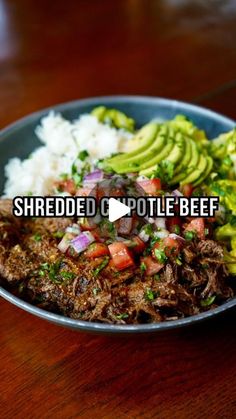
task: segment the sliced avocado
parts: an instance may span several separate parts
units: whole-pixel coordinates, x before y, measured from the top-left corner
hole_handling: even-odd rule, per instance
[[[213,159],[209,156],[206,157],[207,162],[207,166],[205,170],[201,176],[200,176],[198,180],[193,183],[193,186],[196,186],[201,184],[204,180],[205,179],[207,178],[211,171],[213,166]]]
[[[171,184],[173,185],[178,183],[183,180],[194,170],[197,165],[200,158],[200,154],[197,146],[194,140],[190,139],[189,140],[191,148],[191,157],[188,167],[187,165],[182,167],[181,171],[176,175],[175,174],[170,183]]]
[[[151,160],[147,163],[142,164],[140,167],[140,174],[146,175],[147,176],[151,175],[156,168],[156,165],[162,161],[162,160],[166,159],[174,164],[175,164],[180,160],[182,156],[184,151],[184,147],[185,143],[184,138],[179,132],[176,137],[176,142],[172,139],[168,140],[166,147],[162,150],[160,154],[158,154],[155,158]]]
[[[169,139],[166,145],[156,157],[150,161],[141,165],[139,169],[141,169],[139,171],[140,175],[144,175],[147,176],[151,175],[154,170],[155,170],[158,163],[165,159],[169,156],[174,147],[175,143],[173,139]]]
[[[154,157],[161,150],[162,150],[165,145],[167,138],[166,140],[166,135],[160,135],[158,134],[155,140],[150,147],[149,147],[142,152],[137,154],[134,156],[127,159],[127,158],[111,163],[112,167],[116,170],[123,168],[127,168],[128,166],[129,170],[132,166],[137,167],[142,163],[148,161]]]
[[[130,147],[132,147],[132,149],[129,153],[119,154],[120,155],[105,160],[105,164],[109,165],[119,161],[124,161],[144,151],[151,146],[154,141],[155,140],[160,127],[157,123],[149,123],[140,129],[138,132],[130,142]]]
[[[96,117],[99,121],[103,123],[107,123],[118,128],[127,130],[131,132],[135,132],[134,131],[135,122],[134,119],[130,118],[122,112],[116,109],[110,109],[103,106],[98,106],[92,110],[91,114]]]
[[[137,172],[140,170],[140,166],[141,166],[143,162],[147,162],[154,157],[157,153],[161,152],[161,150],[165,148],[165,146],[167,139],[167,135],[165,134],[166,130],[162,130],[163,134],[161,135],[158,134],[155,140],[150,147],[149,147],[141,153],[139,153],[134,156],[127,159],[120,159],[119,161],[111,162],[108,163],[113,170],[118,173]]]
[[[182,159],[176,167],[174,171],[175,176],[176,175],[181,172],[182,169],[187,167],[191,159],[192,155],[192,149],[191,142],[189,138],[184,138],[185,142],[185,147],[184,154]]]
[[[188,184],[188,183],[192,184],[197,181],[198,181],[205,171],[207,167],[207,160],[205,156],[204,155],[200,155],[200,157],[197,168],[194,168],[191,173],[184,178],[180,183],[181,185]]]

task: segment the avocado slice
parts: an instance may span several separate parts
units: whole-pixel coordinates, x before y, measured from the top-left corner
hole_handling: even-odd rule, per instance
[[[148,162],[147,162],[143,164],[139,167],[139,171],[140,175],[144,175],[147,176],[151,175],[154,170],[155,170],[158,163],[165,159],[170,154],[173,149],[175,144],[173,139],[169,139],[166,145],[156,157]]]
[[[213,159],[209,156],[206,157],[207,162],[207,166],[205,170],[201,176],[200,176],[198,180],[193,183],[193,186],[196,186],[201,184],[204,180],[205,179],[207,178],[211,171],[213,166]]]
[[[192,155],[192,148],[190,138],[186,138],[186,136],[184,139],[185,143],[185,147],[183,157],[181,161],[179,162],[174,171],[175,176],[176,175],[180,173],[181,171],[187,167],[191,159]]]
[[[198,181],[200,177],[204,174],[208,164],[207,160],[205,156],[201,154],[197,168],[193,169],[191,173],[184,178],[180,183],[181,185],[188,184],[188,183],[192,184],[197,181]]]
[[[165,159],[175,164],[180,160],[183,154],[184,147],[185,143],[184,138],[179,132],[176,137],[176,142],[172,139],[170,139],[165,148],[164,147],[160,154],[153,159],[147,163],[142,164],[140,167],[140,173],[142,176],[142,174],[147,176],[151,175],[154,170],[155,170],[158,163]]]
[[[168,132],[165,127],[165,130],[161,129],[162,134],[158,134],[155,140],[150,147],[149,147],[141,153],[138,153],[134,156],[129,158],[121,159],[118,161],[113,162],[109,162],[110,167],[118,173],[137,172],[140,170],[140,166],[145,162],[149,162],[155,156],[164,148],[165,148],[165,144],[167,140],[166,132]]]
[[[134,156],[127,159],[126,157],[124,160],[115,161],[114,163],[110,163],[112,168],[116,171],[124,170],[126,173],[127,169],[132,170],[132,167],[137,169],[143,162],[146,162],[153,158],[165,145],[166,141],[166,136],[158,134],[155,140],[150,147],[149,147],[141,153],[137,154]]]
[[[126,153],[122,153],[114,157],[105,160],[105,164],[109,166],[113,165],[113,163],[120,162],[118,161],[123,162],[147,150],[152,144],[156,138],[158,132],[160,128],[160,126],[156,123],[148,123],[148,124],[141,128],[138,132],[130,142],[132,149],[131,151]]]
[[[178,183],[183,180],[184,180],[184,178],[190,174],[197,165],[200,157],[200,154],[197,146],[194,140],[193,140],[189,138],[190,145],[191,151],[191,158],[189,162],[189,165],[182,166],[181,171],[176,175],[172,178],[170,184],[173,185]]]

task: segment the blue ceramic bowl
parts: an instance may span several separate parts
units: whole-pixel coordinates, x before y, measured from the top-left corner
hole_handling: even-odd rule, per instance
[[[205,130],[209,138],[213,138],[218,135],[235,127],[235,121],[204,108],[189,104],[173,100],[151,97],[129,96],[112,96],[110,97],[100,97],[75,101],[55,106],[52,108],[43,110],[30,115],[20,120],[4,129],[0,132],[0,189],[2,193],[4,182],[4,167],[10,157],[15,157],[26,158],[40,143],[34,132],[41,118],[47,114],[51,109],[61,113],[70,120],[77,118],[79,114],[90,112],[92,108],[99,105],[103,105],[116,108],[126,113],[135,119],[140,126],[154,118],[165,119],[170,119],[180,113],[185,115],[195,122],[196,125]],[[10,293],[2,287],[0,287],[0,295],[13,304],[37,316],[54,323],[60,325],[74,329],[79,330],[101,333],[138,333],[155,332],[185,326],[211,318],[235,306],[236,306],[236,297],[221,306],[206,312],[186,318],[178,320],[158,323],[135,325],[114,325],[97,323],[93,323],[72,319],[40,309],[24,301]]]

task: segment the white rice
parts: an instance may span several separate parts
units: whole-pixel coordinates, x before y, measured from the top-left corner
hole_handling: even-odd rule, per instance
[[[6,182],[4,192],[5,197],[13,198],[14,196],[31,194],[36,195],[45,195],[51,192],[54,182],[60,178],[60,173],[71,173],[71,167],[79,152],[83,150],[87,150],[89,154],[88,160],[93,166],[97,160],[111,155],[111,154],[126,150],[128,139],[132,138],[132,134],[128,133],[123,130],[118,130],[107,125],[100,123],[97,118],[89,114],[85,114],[81,116],[76,121],[71,122],[63,118],[60,114],[56,114],[52,111],[45,117],[41,120],[41,124],[35,130],[37,136],[43,145],[35,150],[28,158],[22,161],[18,158],[12,158],[5,167]],[[78,161],[77,165],[79,170],[82,163]]]

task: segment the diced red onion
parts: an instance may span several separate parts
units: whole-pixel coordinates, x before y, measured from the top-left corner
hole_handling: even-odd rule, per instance
[[[74,235],[68,232],[67,232],[62,239],[58,245],[58,249],[63,253],[65,253],[68,249],[70,245],[71,240],[73,239]]]
[[[80,234],[71,241],[71,244],[76,252],[79,253],[85,250],[91,243],[95,241],[95,239],[93,235],[88,231],[85,231]]]
[[[173,191],[172,194],[173,196],[178,197],[183,196],[183,194],[177,189]]]
[[[160,230],[155,232],[154,235],[154,237],[157,237],[161,239],[169,236],[169,234],[168,230],[164,229],[160,229]]]
[[[147,242],[148,241],[150,237],[145,231],[145,229],[142,229],[139,233],[138,235],[140,239],[144,241],[145,242]]]
[[[147,216],[144,217],[144,218],[148,223],[153,224],[155,223],[155,219]]]
[[[98,169],[96,169],[96,170],[86,175],[83,180],[83,183],[94,183],[98,182],[102,180],[104,176],[104,172],[102,170]]]
[[[139,175],[136,180],[138,184],[141,180],[141,182],[144,181],[149,180],[148,177],[147,177],[144,175]]]
[[[124,238],[120,236],[117,236],[116,239],[116,241],[123,242],[127,240],[127,239]]]
[[[72,225],[67,227],[65,231],[67,232],[65,233],[69,233],[77,235],[80,234],[81,230],[78,224],[72,224]]]
[[[95,224],[96,225],[100,223],[102,219],[100,214],[98,212],[93,218],[92,220],[94,225]]]
[[[164,217],[157,217],[155,220],[155,224],[158,228],[165,229],[166,229],[166,218]]]

